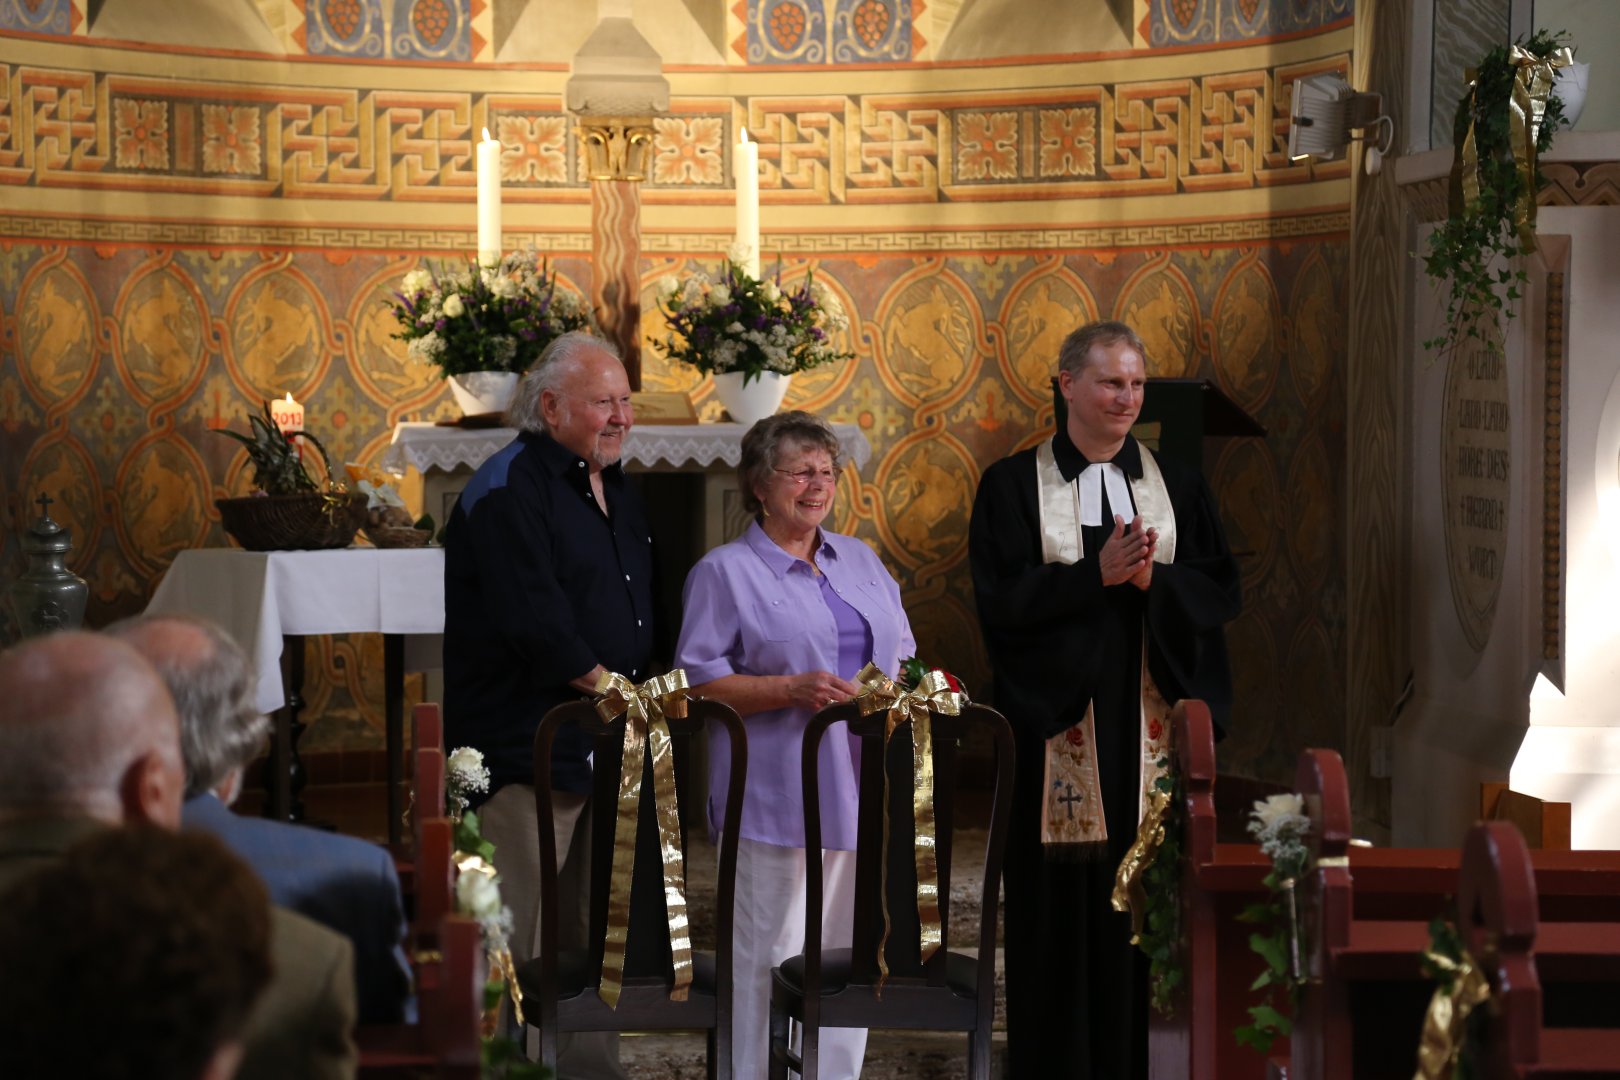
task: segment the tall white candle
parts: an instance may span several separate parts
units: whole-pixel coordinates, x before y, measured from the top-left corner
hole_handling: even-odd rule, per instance
[[[502,144],[490,137],[489,131],[485,127],[482,140],[477,146],[477,239],[478,261],[481,266],[494,266],[499,264],[501,256],[501,196],[500,157]]]
[[[758,171],[758,145],[748,139],[746,129],[740,129],[740,140],[734,147],[734,165],[736,196],[736,245],[744,252],[740,264],[745,271],[756,278],[760,276],[760,249]]]

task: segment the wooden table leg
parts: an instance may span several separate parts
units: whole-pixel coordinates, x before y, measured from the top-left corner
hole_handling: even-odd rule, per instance
[[[387,788],[386,799],[388,826],[388,842],[391,850],[401,850],[403,805],[402,793],[404,773],[403,763],[404,643],[403,634],[385,633],[383,637],[385,692],[384,712]]]
[[[297,741],[305,727],[298,717],[305,704],[301,693],[304,676],[305,641],[303,635],[284,635],[281,661],[286,704],[274,713],[271,752],[265,779],[266,801],[264,816],[280,821],[300,821],[303,817],[301,794],[304,783],[303,768],[298,756]]]

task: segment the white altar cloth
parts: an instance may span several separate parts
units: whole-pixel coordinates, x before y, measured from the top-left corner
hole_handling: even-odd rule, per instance
[[[185,613],[206,617],[220,624],[246,650],[257,671],[256,708],[269,714],[287,703],[280,662],[284,635],[374,632],[408,635],[443,635],[443,549],[429,547],[416,549],[351,548],[319,551],[252,552],[231,548],[190,549],[180,552],[145,609],[150,613]],[[443,638],[407,640],[407,671],[438,664],[431,659],[440,652]]]
[[[734,467],[740,459],[741,440],[748,427],[735,423],[708,423],[677,425],[633,425],[625,440],[622,457],[628,467],[654,468],[659,466],[707,469],[717,464]],[[517,435],[512,428],[463,429],[426,422],[403,422],[396,425],[391,445],[382,458],[382,468],[399,475],[410,465],[424,473],[435,468],[448,473],[459,467],[474,469]],[[844,458],[861,468],[871,459],[871,445],[857,424],[833,424]]]

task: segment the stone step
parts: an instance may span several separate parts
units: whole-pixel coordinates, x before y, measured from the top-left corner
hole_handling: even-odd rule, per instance
[[[863,1080],[957,1080],[966,1074],[967,1039],[965,1034],[874,1030],[869,1035],[861,1076]],[[706,1074],[705,1040],[701,1034],[659,1034],[625,1036],[621,1041],[621,1061],[628,1077],[667,1080],[703,1080]],[[1007,1076],[1005,1033],[998,1031],[993,1035],[991,1077],[1001,1080]]]

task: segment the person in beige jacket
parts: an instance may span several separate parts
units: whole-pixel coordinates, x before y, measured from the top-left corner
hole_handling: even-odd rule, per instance
[[[0,899],[10,886],[96,830],[135,821],[178,829],[184,784],[177,715],[166,687],[151,666],[126,644],[91,633],[64,632],[22,643],[0,654]],[[273,978],[249,1022],[239,1080],[283,1080],[288,1077],[338,1080],[355,1075],[357,1056],[352,1034],[356,1016],[352,948],[347,939],[295,913],[273,908],[271,931]],[[77,1024],[65,1002],[63,1022]]]

